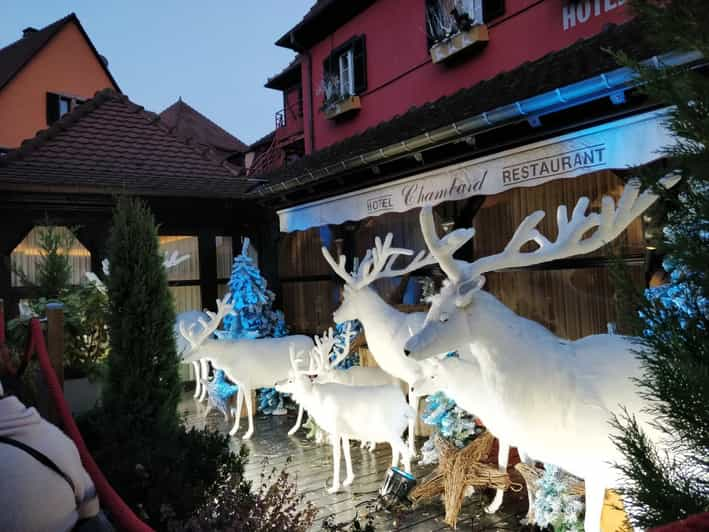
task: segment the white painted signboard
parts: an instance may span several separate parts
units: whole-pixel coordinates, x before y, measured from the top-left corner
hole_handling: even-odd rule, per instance
[[[569,178],[604,169],[621,169],[647,163],[661,156],[659,151],[673,142],[671,133],[664,124],[666,109],[638,115],[476,159],[441,168],[381,185],[335,197],[278,211],[281,231],[287,232],[330,224],[339,224],[389,212],[402,212],[425,205],[435,205],[445,201],[465,199],[472,196],[497,194],[509,188],[536,186],[555,179]]]

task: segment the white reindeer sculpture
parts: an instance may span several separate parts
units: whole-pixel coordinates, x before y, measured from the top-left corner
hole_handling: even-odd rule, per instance
[[[496,437],[500,433],[505,433],[504,428],[498,430],[497,424],[498,420],[497,409],[493,399],[486,392],[479,366],[477,362],[444,355],[441,359],[431,358],[429,363],[424,366],[424,376],[412,385],[412,389],[417,398],[443,391],[447,396],[455,401],[456,405],[481,419],[490,433]],[[501,472],[506,472],[509,459],[510,443],[498,437],[498,467]],[[503,502],[504,490],[498,489],[494,498],[484,510],[488,513],[495,513]],[[526,463],[532,465],[533,461],[526,454],[523,450],[518,448],[520,458]],[[529,507],[533,508],[533,493],[529,492]]]
[[[173,330],[176,342],[177,353],[181,360],[183,355],[189,352],[191,348],[190,344],[186,340],[180,332],[181,328],[189,330],[200,324],[200,321],[204,321],[208,319],[208,315],[202,311],[193,311],[180,312],[177,316]],[[192,361],[196,384],[194,395],[195,399],[199,398],[206,389],[202,384],[203,379],[206,378],[208,370],[206,360]]]
[[[401,381],[377,367],[368,367],[354,366],[347,369],[338,369],[337,365],[350,353],[351,326],[349,321],[345,331],[345,344],[339,352],[335,352],[335,356],[331,362],[330,357],[335,347],[336,339],[331,328],[321,337],[315,336],[315,346],[310,355],[314,365],[314,370],[317,375],[316,382],[323,384],[331,382],[353,386],[367,386],[394,385],[401,389]],[[368,447],[369,451],[373,451],[376,447],[376,442],[367,442],[363,440],[361,444],[361,448]]]
[[[300,366],[302,362],[298,357],[302,357],[306,351],[297,351],[293,344],[290,349],[291,365],[292,369],[287,380],[276,383],[276,390],[285,393],[292,393],[297,400],[302,403],[321,429],[328,434],[333,450],[333,483],[328,493],[336,493],[340,487],[340,469],[341,447],[344,452],[347,475],[343,483],[344,487],[350,485],[354,479],[351,460],[349,440],[354,439],[366,441],[389,443],[392,450],[392,467],[396,467],[401,459],[407,472],[410,472],[410,455],[401,437],[411,418],[415,418],[416,413],[406,402],[399,386],[392,385],[372,386],[352,386],[336,383],[326,383],[322,384],[312,381],[310,377],[316,374],[315,363],[311,358],[308,370],[302,370]]]
[[[210,338],[224,316],[232,310],[232,305],[226,303],[230,297],[229,293],[221,300],[217,300],[218,313],[207,311],[210,321],[201,320],[202,329],[197,333],[181,324],[180,331],[191,347],[190,351],[183,356],[183,362],[188,363],[198,360],[208,360],[215,368],[222,369],[230,380],[238,385],[237,401],[234,424],[229,433],[232,437],[238,432],[242,407],[245,397],[249,427],[242,439],[249,439],[253,433],[253,408],[250,391],[265,387],[272,387],[274,382],[287,378],[289,370],[289,345],[294,344],[298,350],[309,350],[314,346],[311,337],[300,335],[293,335],[276,338],[244,339],[233,339],[217,340]]]
[[[347,257],[341,256],[336,262],[325,247],[321,248],[323,255],[335,273],[345,281],[343,302],[333,315],[335,323],[357,319],[362,323],[367,338],[368,348],[381,369],[404,382],[409,386],[421,376],[420,364],[404,355],[403,348],[409,337],[422,327],[426,313],[404,313],[387,304],[370,285],[378,279],[400,276],[425,266],[436,263],[436,259],[421,252],[411,262],[407,267],[397,270],[391,268],[399,256],[413,256],[412,250],[391,247],[393,236],[389,232],[383,243],[377,236],[374,250],[369,250],[354,274],[350,276],[345,266]],[[460,240],[460,233],[452,233],[443,240],[453,254],[466,240]],[[415,418],[409,424],[408,440],[409,450],[412,456],[415,454],[414,441]],[[409,402],[415,409],[418,401],[409,390]]]
[[[605,334],[594,335],[571,341],[560,338],[541,325],[518,316],[492,295],[482,290],[485,272],[532,265],[590,252],[613,240],[639,215],[658,198],[650,192],[639,193],[638,184],[628,183],[617,206],[611,197],[603,197],[601,213],[584,214],[590,202],[587,197],[580,198],[569,221],[565,205],[557,209],[558,238],[552,243],[535,228],[544,216],[544,211],[537,211],[524,219],[503,252],[468,263],[454,260],[437,237],[430,208],[421,209],[421,224],[427,245],[450,280],[434,299],[423,329],[406,343],[407,353],[420,360],[439,353],[457,350],[461,356],[479,363],[485,391],[497,407],[495,424],[498,436],[510,444],[524,449],[534,459],[557,466],[585,480],[586,504],[585,528],[586,532],[599,531],[605,489],[620,486],[619,474],[613,464],[623,462],[623,457],[611,440],[610,418],[623,406],[634,416],[654,442],[660,439],[646,412],[647,403],[640,395],[634,379],[642,373],[634,352],[640,347],[632,338]],[[675,175],[664,179],[662,184],[669,189],[680,179]],[[533,251],[524,252],[520,249],[531,240],[538,245]]]

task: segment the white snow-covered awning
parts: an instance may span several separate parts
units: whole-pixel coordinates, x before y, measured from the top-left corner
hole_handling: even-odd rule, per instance
[[[536,186],[555,179],[570,178],[605,169],[622,169],[647,163],[660,157],[660,150],[674,142],[672,135],[664,123],[667,110],[663,109],[630,117],[483,157],[444,167],[395,181],[331,198],[301,205],[278,211],[281,232],[289,232],[324,225],[355,221],[389,212],[403,212],[426,205],[435,205],[445,201],[465,199],[472,196],[497,194],[509,188]]]

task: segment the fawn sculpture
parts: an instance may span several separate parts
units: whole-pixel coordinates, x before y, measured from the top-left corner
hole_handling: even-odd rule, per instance
[[[430,358],[430,363],[423,366],[423,377],[412,385],[413,392],[419,397],[430,395],[441,390],[461,408],[476,416],[483,421],[487,430],[496,437],[498,433],[505,433],[504,429],[498,430],[497,408],[492,399],[486,393],[479,366],[476,362],[461,359],[457,357],[444,356],[443,358]],[[501,472],[506,472],[509,459],[510,443],[498,437],[498,467]],[[494,498],[484,510],[488,513],[495,513],[503,502],[504,490],[498,489]],[[523,450],[518,448],[520,458],[531,466],[533,462]],[[533,494],[530,490],[528,493],[530,509],[533,507]]]
[[[309,350],[314,346],[311,337],[300,335],[294,335],[275,338],[245,339],[231,339],[217,340],[210,338],[224,316],[233,309],[227,302],[231,294],[226,294],[222,300],[217,300],[217,313],[207,311],[210,321],[200,320],[202,328],[197,334],[193,328],[189,330],[182,324],[180,332],[190,345],[190,351],[183,355],[183,361],[187,363],[197,360],[208,360],[215,368],[222,369],[230,380],[238,385],[237,401],[234,424],[229,433],[232,437],[238,432],[242,407],[245,397],[249,427],[242,439],[249,439],[253,433],[253,408],[250,391],[265,387],[272,387],[274,382],[284,379],[289,375],[289,345],[293,344],[300,350]]]
[[[301,368],[305,351],[296,351],[295,345],[290,346],[291,371],[287,379],[276,384],[276,390],[285,393],[291,393],[307,410],[321,429],[328,434],[333,450],[333,483],[327,493],[336,493],[340,488],[340,470],[341,448],[345,455],[346,477],[342,485],[349,486],[354,479],[351,460],[349,440],[354,439],[365,441],[390,443],[392,451],[392,467],[397,466],[401,458],[406,471],[410,471],[410,455],[402,439],[402,435],[410,419],[415,418],[415,412],[407,403],[399,387],[393,385],[371,386],[352,386],[336,383],[318,383],[311,380],[311,376],[316,375],[315,362],[311,359],[307,371]]]
[[[350,353],[350,326],[349,322],[345,332],[345,343],[341,350],[334,351],[336,341],[331,327],[322,337],[314,337],[315,345],[310,354],[317,377],[316,382],[321,383],[331,382],[353,386],[366,386],[393,385],[401,387],[401,381],[377,367],[368,367],[354,366],[347,369],[337,369],[338,364]],[[362,440],[361,447],[367,446],[371,452],[376,448],[376,442],[366,442]],[[331,352],[335,352],[334,358],[330,360]]]
[[[336,262],[325,246],[321,248],[324,257],[335,273],[345,282],[343,302],[333,315],[335,323],[357,319],[362,323],[367,339],[369,350],[381,369],[387,373],[403,381],[409,386],[421,376],[420,364],[404,355],[404,346],[409,337],[422,326],[426,313],[404,313],[387,304],[370,285],[378,279],[400,276],[425,266],[436,263],[436,258],[423,252],[419,253],[404,269],[393,269],[394,262],[401,256],[413,256],[412,250],[391,247],[393,236],[389,232],[383,243],[378,236],[375,240],[375,248],[368,251],[355,273],[351,275],[346,268],[346,256],[340,256]],[[410,455],[414,456],[414,431],[415,419],[412,418],[408,428],[408,442]],[[453,252],[466,242],[448,239],[447,243]],[[409,403],[416,408],[418,402],[409,389]]]
[[[658,198],[648,190],[641,194],[637,184],[631,181],[626,186],[617,206],[612,198],[604,196],[600,213],[586,214],[589,198],[580,197],[569,220],[565,205],[557,209],[558,236],[552,243],[535,228],[545,215],[539,210],[523,220],[505,249],[499,254],[480,258],[471,263],[455,260],[437,236],[430,207],[421,210],[421,227],[428,247],[449,279],[433,302],[423,328],[406,343],[406,352],[420,360],[438,353],[457,350],[461,357],[479,363],[484,390],[497,408],[495,424],[498,436],[510,444],[524,449],[534,459],[555,465],[585,480],[585,531],[599,531],[605,489],[620,486],[619,473],[613,464],[623,462],[623,457],[612,441],[610,421],[621,406],[634,416],[652,440],[659,443],[660,437],[647,413],[648,404],[639,393],[634,378],[640,376],[641,366],[634,353],[640,346],[631,338],[618,335],[598,334],[571,341],[560,338],[541,325],[517,315],[492,295],[482,290],[485,272],[532,265],[590,252],[613,240]],[[679,176],[667,176],[661,183],[667,189],[677,183]],[[536,250],[522,252],[522,247],[531,240],[537,244]],[[474,230],[458,230],[461,238],[472,238]]]

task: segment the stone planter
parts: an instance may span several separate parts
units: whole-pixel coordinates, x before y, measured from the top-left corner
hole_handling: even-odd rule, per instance
[[[460,32],[444,40],[433,45],[430,49],[430,53],[433,63],[437,63],[442,62],[455,55],[465,50],[471,49],[475,45],[479,46],[488,42],[489,39],[487,26],[483,24],[479,24],[470,28],[469,30]]]
[[[64,396],[74,416],[84,413],[93,408],[99,402],[102,386],[101,381],[97,380],[92,381],[85,377],[84,378],[66,379],[64,383]]]

